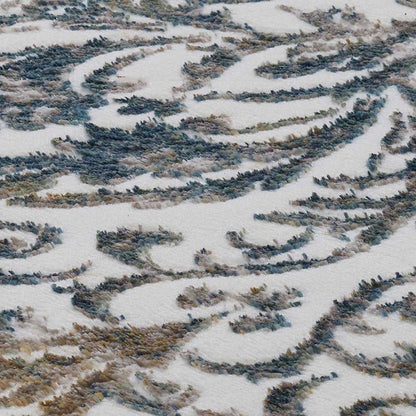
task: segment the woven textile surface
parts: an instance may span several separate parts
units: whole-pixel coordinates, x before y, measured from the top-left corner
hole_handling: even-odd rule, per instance
[[[0,416],[264,416],[416,416],[416,0],[0,0]]]

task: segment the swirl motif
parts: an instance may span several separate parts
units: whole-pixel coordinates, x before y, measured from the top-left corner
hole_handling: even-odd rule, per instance
[[[298,0],[87,0],[0,1],[0,330],[0,415],[113,415],[152,414],[158,416],[362,416],[414,414],[416,405],[415,285],[416,117],[415,1],[401,0],[314,2]]]

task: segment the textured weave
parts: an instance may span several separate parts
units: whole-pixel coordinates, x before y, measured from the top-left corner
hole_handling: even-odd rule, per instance
[[[113,0],[0,0],[0,416],[141,416],[416,416],[416,55],[416,0]]]

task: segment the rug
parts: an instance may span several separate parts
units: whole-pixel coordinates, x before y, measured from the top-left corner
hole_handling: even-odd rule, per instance
[[[416,416],[416,53],[416,1],[407,0],[0,0],[0,416],[135,416]]]

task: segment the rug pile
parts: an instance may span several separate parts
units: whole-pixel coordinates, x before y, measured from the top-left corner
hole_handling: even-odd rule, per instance
[[[416,411],[416,0],[393,0],[0,0],[0,416],[135,416],[413,416]]]

